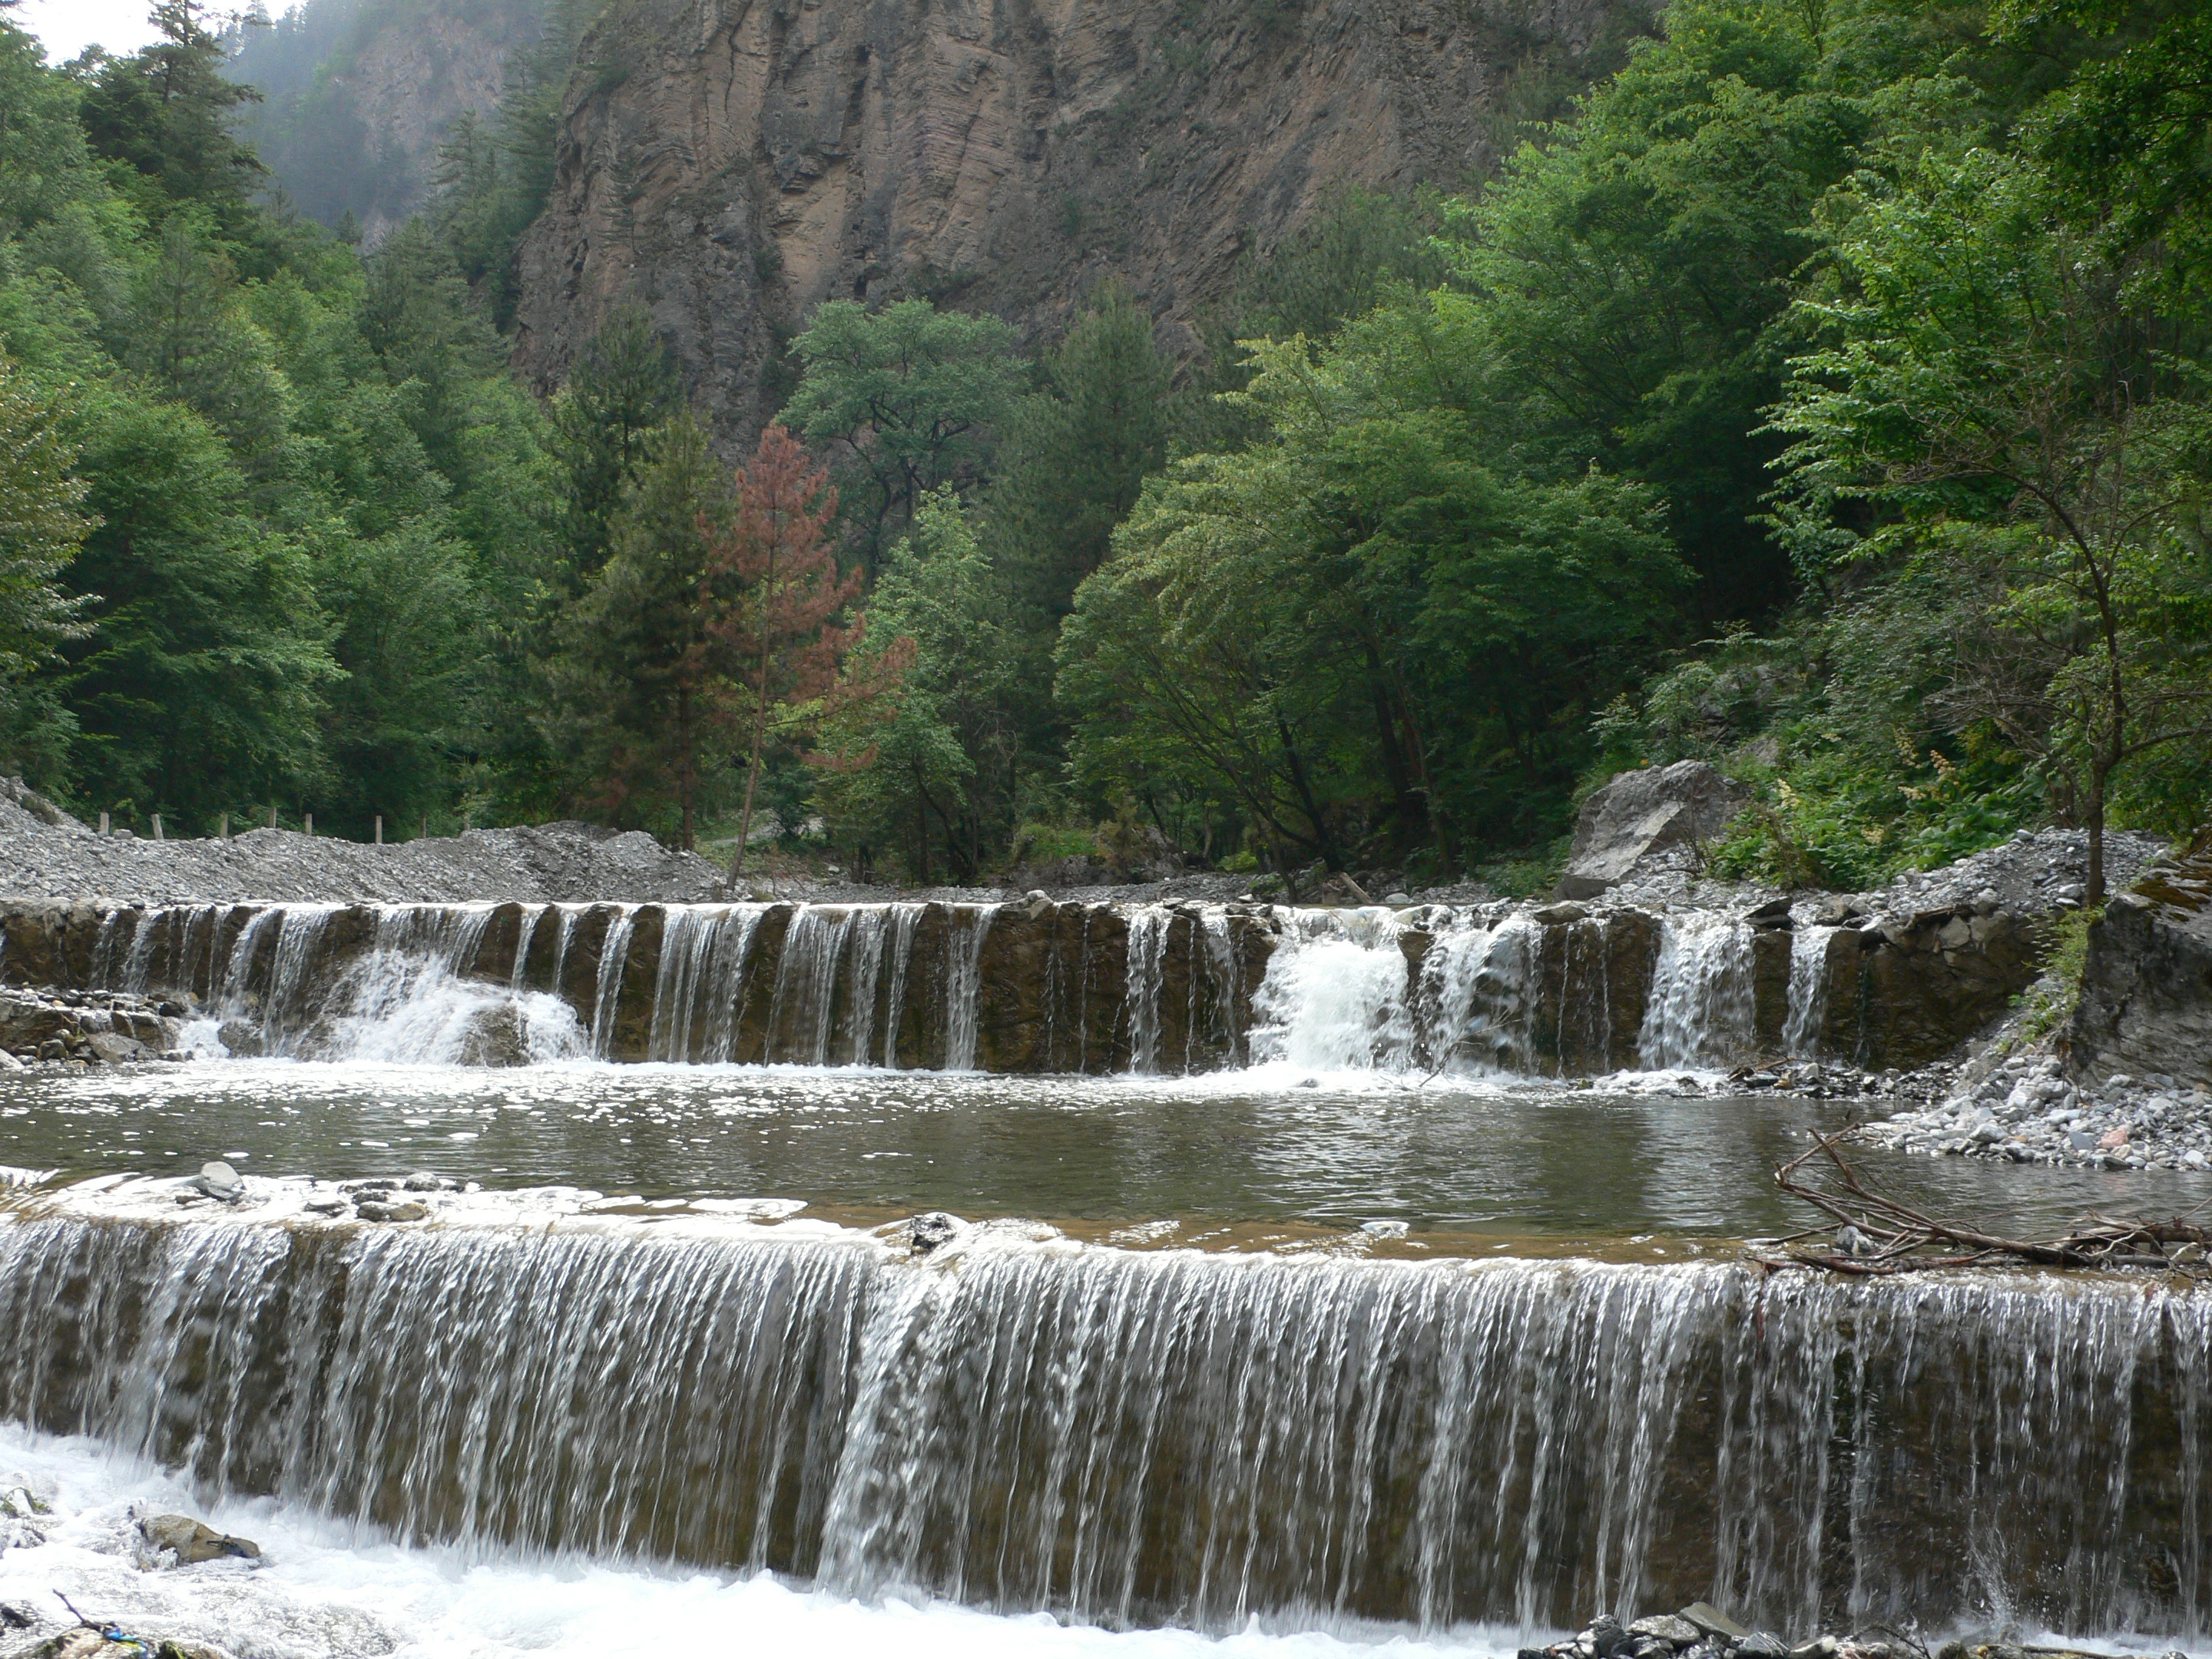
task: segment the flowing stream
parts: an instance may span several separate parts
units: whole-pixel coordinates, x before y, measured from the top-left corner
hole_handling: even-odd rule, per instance
[[[1091,1623],[1231,1629],[1250,1617],[1549,1626],[1711,1595],[1759,1622],[1798,1632],[1833,1619],[1945,1620],[1992,1606],[2066,1630],[2200,1632],[2208,1589],[2202,1490],[2212,1300],[2136,1286],[2016,1279],[1884,1284],[1767,1278],[1741,1267],[1522,1261],[1414,1263],[1103,1249],[984,1231],[943,1256],[915,1261],[864,1235],[732,1224],[461,1225],[410,1231],[101,1218],[64,1206],[0,1224],[0,1413],[181,1467],[208,1495],[264,1492],[422,1541],[460,1540],[793,1574],[844,1594],[931,1593],[999,1612],[1043,1608]]]

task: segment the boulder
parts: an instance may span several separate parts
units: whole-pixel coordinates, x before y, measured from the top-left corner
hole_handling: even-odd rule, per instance
[[[1703,762],[1684,761],[1665,768],[1649,768],[1618,775],[1585,800],[1577,822],[1569,863],[1559,887],[1561,896],[1571,899],[1595,897],[1631,877],[1650,855],[1668,848],[1693,846],[1717,836],[1750,798],[1748,788]]]
[[[470,1016],[461,1040],[458,1058],[462,1066],[484,1067],[510,1067],[526,1066],[529,1060],[527,1018],[520,1003],[510,1000],[477,1010]]]
[[[2081,996],[2067,1036],[2069,1071],[2078,1079],[2103,1081],[2117,1073],[2171,1078],[2182,1085],[2212,1089],[2212,837],[2207,837],[2190,855],[2148,874],[2130,890],[2114,896],[2089,932]]]
[[[245,1192],[242,1178],[234,1167],[222,1160],[204,1164],[202,1170],[186,1182],[187,1186],[205,1195],[228,1202],[243,1198]]]
[[[262,1552],[250,1540],[223,1534],[191,1517],[173,1514],[149,1517],[140,1522],[140,1529],[149,1547],[157,1553],[173,1553],[179,1565],[191,1565],[225,1559],[258,1559]]]

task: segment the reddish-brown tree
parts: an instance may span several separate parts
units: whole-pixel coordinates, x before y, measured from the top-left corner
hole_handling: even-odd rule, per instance
[[[765,430],[755,454],[738,477],[738,510],[726,531],[702,516],[699,528],[707,550],[699,593],[707,633],[726,650],[747,731],[747,775],[731,884],[734,888],[745,856],[767,743],[810,725],[838,695],[842,659],[861,636],[865,621],[856,613],[842,623],[861,592],[860,572],[839,575],[830,532],[837,502],[826,471],[812,463],[801,444],[781,424]]]

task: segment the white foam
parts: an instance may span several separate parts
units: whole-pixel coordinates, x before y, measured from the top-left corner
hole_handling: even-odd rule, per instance
[[[1112,1656],[1112,1659],[1334,1659],[1341,1655],[1484,1658],[1512,1651],[1512,1635],[1477,1630],[1426,1638],[1407,1632],[1268,1633],[1256,1627],[1218,1639],[1178,1629],[1118,1632],[1057,1623],[1044,1614],[1001,1618],[950,1603],[862,1602],[812,1592],[767,1574],[737,1577],[667,1572],[579,1560],[489,1559],[445,1548],[410,1548],[289,1505],[258,1500],[199,1510],[188,1489],[158,1469],[81,1438],[58,1439],[0,1425],[0,1478],[46,1497],[53,1510],[0,1558],[0,1600],[42,1610],[63,1625],[57,1589],[89,1616],[115,1620],[130,1634],[198,1641],[258,1659],[322,1659],[332,1654],[390,1653],[396,1659],[623,1659],[696,1652],[806,1653],[812,1659],[1060,1659],[1064,1656]],[[264,1553],[261,1565],[228,1561],[168,1571],[141,1571],[131,1515],[181,1511],[255,1540]]]

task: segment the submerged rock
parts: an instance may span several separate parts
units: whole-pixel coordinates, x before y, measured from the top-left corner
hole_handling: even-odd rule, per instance
[[[222,1534],[189,1516],[172,1514],[149,1517],[140,1522],[140,1531],[155,1553],[174,1553],[179,1565],[192,1565],[224,1559],[259,1559],[262,1551],[251,1540]]]
[[[458,1057],[461,1065],[477,1067],[516,1067],[530,1063],[527,1018],[520,1003],[509,1001],[478,1010],[469,1017]]]
[[[965,1229],[965,1223],[947,1212],[938,1211],[916,1215],[908,1224],[909,1241],[916,1255],[926,1255],[956,1240]]]

